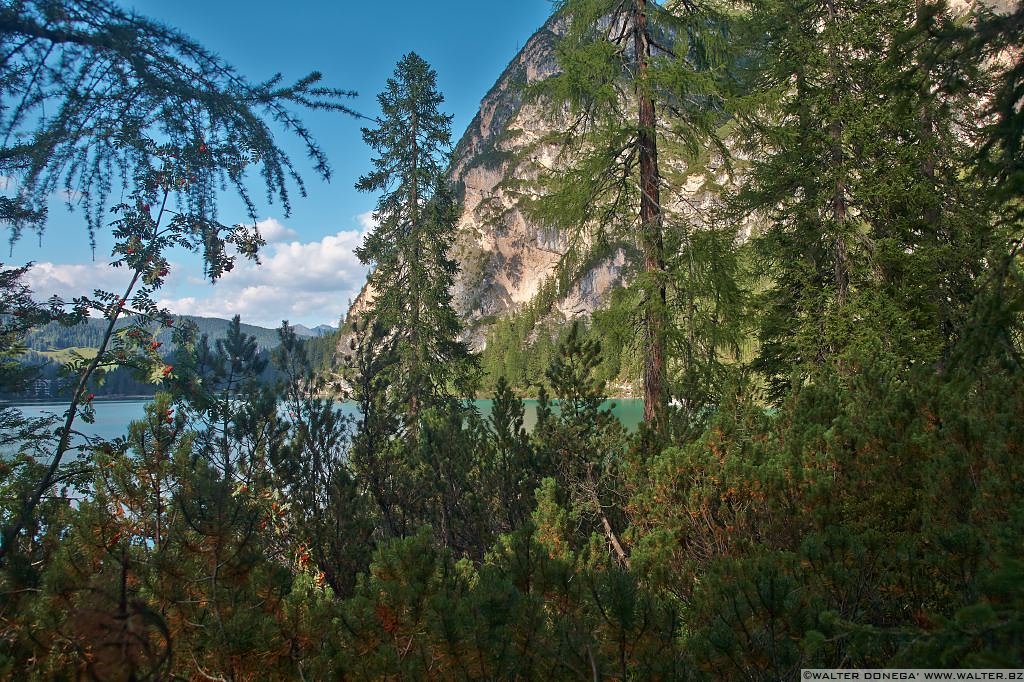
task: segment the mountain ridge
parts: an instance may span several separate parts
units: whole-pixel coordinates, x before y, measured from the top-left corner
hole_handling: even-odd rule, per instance
[[[93,348],[98,347],[106,328],[107,320],[100,318],[89,318],[81,324],[70,327],[64,327],[54,322],[29,332],[24,342],[28,349],[38,352],[51,352],[73,347]],[[231,321],[222,318],[182,315],[174,315],[174,320],[188,320],[196,324],[201,334],[206,333],[211,339],[224,338],[227,328]],[[243,322],[241,326],[242,332],[256,338],[258,347],[262,350],[269,350],[279,345],[277,330]],[[302,325],[293,325],[296,335],[302,338],[316,338],[334,333],[336,329],[327,325],[319,325],[311,329]],[[170,338],[170,329],[161,329],[157,338],[166,343]],[[124,318],[117,323],[117,329],[131,324],[130,318]]]

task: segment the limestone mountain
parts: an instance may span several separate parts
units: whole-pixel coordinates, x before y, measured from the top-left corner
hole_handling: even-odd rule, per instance
[[[451,173],[461,195],[461,213],[455,255],[462,268],[453,291],[456,309],[462,314],[472,346],[481,347],[488,323],[531,301],[554,272],[569,248],[565,236],[554,229],[531,220],[520,204],[524,184],[536,178],[538,167],[552,164],[558,150],[542,142],[559,126],[540,104],[524,103],[525,86],[553,75],[558,71],[555,49],[560,19],[553,16],[524,46],[482,101],[480,109],[455,149]],[[610,289],[620,281],[625,256],[620,251],[577,274],[552,304],[566,318],[589,314],[604,301]]]

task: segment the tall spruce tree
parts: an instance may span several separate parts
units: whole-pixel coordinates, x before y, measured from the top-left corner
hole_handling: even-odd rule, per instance
[[[466,345],[457,339],[461,325],[451,305],[450,289],[458,265],[447,255],[453,239],[456,219],[454,195],[446,174],[451,146],[451,116],[438,111],[445,98],[436,90],[436,72],[415,52],[402,57],[385,90],[378,97],[382,114],[375,129],[362,129],[365,142],[378,154],[373,160],[374,169],[357,182],[357,190],[381,193],[374,215],[377,225],[355,252],[362,262],[373,266],[368,285],[375,295],[367,316],[393,337],[395,359],[390,370],[390,388],[406,406],[408,423],[414,427],[420,410],[448,399],[467,377],[471,362]]]
[[[566,18],[566,30],[557,48],[561,74],[541,83],[535,91],[568,118],[558,141],[563,147],[562,165],[545,177],[535,212],[545,222],[571,229],[577,238],[583,225],[595,230],[585,238],[572,241],[599,245],[621,240],[634,241],[643,254],[643,273],[637,282],[642,289],[645,419],[655,431],[664,431],[669,400],[666,348],[670,331],[669,286],[670,273],[666,208],[663,153],[669,148],[694,157],[701,146],[714,143],[718,104],[711,67],[721,61],[722,16],[711,2],[681,2],[668,9],[648,0],[560,0],[556,10]]]
[[[934,7],[923,13],[912,37],[930,47],[921,62],[939,75],[938,86],[922,94],[934,107],[951,98],[968,97],[983,104],[985,115],[977,118],[984,125],[975,139],[978,156],[973,158],[972,179],[986,181],[987,199],[993,203],[996,213],[994,230],[988,231],[990,254],[986,260],[996,267],[979,285],[979,295],[968,318],[968,331],[961,346],[966,357],[979,361],[994,348],[998,348],[1009,365],[1020,367],[1024,340],[1020,327],[1020,315],[1023,279],[1020,265],[1024,248],[1024,203],[1019,199],[1024,192],[1024,108],[1020,104],[1024,94],[1024,62],[1019,57],[1024,40],[1024,3],[1019,2],[1003,5],[1004,11],[998,11],[981,2],[975,6],[973,21],[950,20]],[[977,96],[977,82],[986,76],[991,80],[991,90],[988,96]]]

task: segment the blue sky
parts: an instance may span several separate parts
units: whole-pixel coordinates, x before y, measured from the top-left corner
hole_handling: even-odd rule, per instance
[[[518,50],[543,23],[552,9],[549,0],[514,0],[507,2],[456,0],[370,2],[297,0],[123,0],[124,6],[177,28],[226,59],[252,80],[262,80],[278,72],[291,81],[316,69],[324,74],[324,85],[358,91],[351,108],[371,116],[377,114],[376,97],[402,55],[415,50],[437,70],[439,88],[446,98],[445,111],[454,115],[453,136],[456,141],[477,111],[480,100]],[[261,207],[262,229],[269,243],[261,267],[240,266],[215,285],[203,282],[197,260],[179,252],[172,259],[172,274],[161,294],[163,303],[178,313],[227,316],[237,312],[249,323],[276,326],[283,319],[312,326],[321,323],[335,324],[362,284],[365,272],[350,250],[360,243],[376,198],[353,190],[356,179],[370,169],[370,153],[361,141],[359,121],[338,114],[306,114],[305,120],[327,152],[334,175],[329,185],[307,172],[308,198],[294,197],[292,215],[286,218],[278,205]],[[82,217],[55,206],[41,246],[32,235],[21,239],[7,263],[36,261],[32,282],[38,297],[79,295],[96,284],[113,290],[123,286],[124,273],[105,266],[112,241],[103,233],[93,262]],[[223,222],[237,222],[246,218],[235,201],[226,196],[221,213]],[[286,149],[294,149],[296,161],[303,159],[295,140],[282,140]]]

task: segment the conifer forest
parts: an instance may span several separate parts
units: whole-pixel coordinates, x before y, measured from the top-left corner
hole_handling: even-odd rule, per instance
[[[523,214],[561,236],[566,251],[532,300],[488,324],[485,343],[472,343],[451,292],[467,261],[454,246],[465,187],[452,179],[453,130],[434,67],[411,50],[394,67],[368,116],[314,71],[302,78],[255,81],[185,34],[105,0],[0,0],[0,173],[18,189],[0,193],[0,218],[11,239],[59,239],[49,198],[73,188],[84,198],[74,215],[91,238],[111,233],[123,288],[108,292],[84,281],[80,297],[40,299],[29,284],[30,263],[0,265],[0,394],[16,393],[35,379],[26,340],[43,329],[89,330],[90,351],[62,355],[65,402],[58,417],[28,417],[15,403],[0,403],[0,680],[797,680],[802,668],[1024,668],[1024,5],[1018,0],[558,0],[552,4],[556,72],[521,85],[516,96],[554,131],[519,146],[522,157],[545,157],[535,173],[510,179]],[[305,118],[313,113],[362,118],[362,141],[374,159],[360,177],[333,177],[374,199],[374,223],[354,255],[370,270],[364,293],[331,341],[306,342],[285,322],[269,351],[236,318],[216,340],[159,302],[179,252],[195,255],[211,285],[267,247],[255,222],[268,201],[286,211],[304,200],[306,183],[332,177],[330,161]],[[144,416],[111,441],[88,435],[100,386],[116,375],[153,388]],[[572,320],[552,315],[576,275],[613,252],[623,254],[624,277],[599,310]],[[643,400],[643,423],[632,429],[611,413],[608,402],[628,394]],[[248,211],[248,223],[227,225],[218,207],[228,195]],[[700,203],[683,190],[696,175],[704,183]]]

